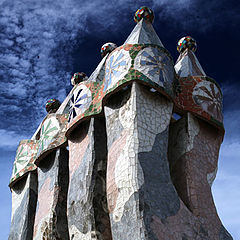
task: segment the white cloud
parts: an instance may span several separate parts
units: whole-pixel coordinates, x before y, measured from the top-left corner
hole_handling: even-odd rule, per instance
[[[240,228],[239,230],[240,222],[240,199],[240,177],[239,173],[240,169],[240,144],[239,125],[240,111],[236,110],[237,111],[229,111],[225,113],[225,123],[226,133],[225,138],[222,145],[220,149],[219,162],[219,170],[215,181],[212,188],[215,204],[219,215],[223,223],[226,228],[231,234],[234,239],[240,239]]]
[[[231,234],[234,239],[240,239],[240,228],[239,230],[240,222],[240,199],[240,179],[239,175],[232,175],[231,172],[224,171],[224,169],[218,172],[217,177],[215,181],[212,189],[215,202],[218,213],[223,223],[226,228]],[[231,157],[230,159],[225,158],[224,161],[231,161]]]
[[[196,19],[195,14],[204,14],[203,10],[199,11],[196,6],[198,1],[187,0],[173,1],[166,0],[158,1],[134,1],[126,0],[114,1],[111,3],[98,0],[90,1],[77,1],[73,0],[39,1],[18,0],[13,2],[9,2],[5,1],[3,9],[1,9],[0,24],[3,29],[3,34],[0,39],[6,47],[0,45],[0,67],[4,66],[5,75],[1,75],[5,82],[12,84],[19,82],[25,86],[19,93],[14,90],[8,92],[4,91],[10,99],[13,96],[26,96],[33,99],[46,99],[53,95],[56,89],[65,89],[66,84],[69,84],[70,79],[62,76],[70,76],[72,62],[71,53],[77,42],[88,33],[96,34],[109,29],[114,32],[116,29],[122,27],[119,23],[119,16],[131,11],[133,15],[137,8],[144,4],[156,10],[161,9],[160,18],[171,19],[189,28],[197,26],[192,24]],[[23,102],[25,107],[32,107],[32,113],[40,111],[43,116],[43,109],[37,106],[34,106],[28,101]],[[219,4],[214,0],[213,3],[209,3],[207,8],[212,9]],[[188,16],[190,12],[195,13],[189,18]],[[122,18],[121,21],[128,21],[128,19]],[[59,53],[54,56],[53,51]],[[60,48],[63,43],[65,48]],[[205,19],[200,16],[202,22]],[[70,56],[66,62],[66,56]],[[89,25],[92,21],[95,24]],[[208,25],[214,23],[210,21]],[[7,101],[3,104],[8,104]]]
[[[1,92],[7,94],[11,96],[15,96],[13,95],[20,97],[18,98],[22,98],[26,97],[27,90],[25,84],[18,82],[14,83],[8,82],[10,83],[6,83],[0,84],[1,88],[2,88]]]
[[[20,135],[13,131],[9,131],[4,129],[0,129],[0,148],[9,149],[17,149],[17,147],[20,141],[24,139],[29,139],[30,137],[31,136],[26,136]]]
[[[214,0],[208,1],[207,4],[203,1],[199,0],[179,0],[175,1],[163,0],[154,0],[153,3],[153,9],[160,9],[159,18],[160,19],[171,21],[172,25],[183,30],[191,31],[192,30],[204,32],[210,29],[215,26],[223,27],[229,24],[233,25],[238,23],[240,17],[237,8],[226,8],[226,7],[222,1]]]
[[[0,38],[0,73],[3,80],[0,90],[1,100],[0,114],[9,117],[9,115],[2,113],[8,111],[17,119],[23,117],[22,126],[12,126],[20,131],[24,128],[30,131],[41,122],[46,113],[44,106],[47,99],[55,97],[62,101],[66,94],[65,89],[70,80],[71,67],[65,68],[67,64],[72,65],[71,57],[66,64],[65,57],[70,55],[76,40],[80,41],[88,33],[97,34],[107,30],[114,31],[121,27],[120,21],[133,21],[129,19],[123,19],[122,16],[127,12],[132,11],[132,16],[140,5],[148,5],[154,10],[160,10],[159,19],[171,21],[172,25],[187,30],[205,31],[213,26],[229,23],[230,16],[240,17],[236,9],[220,11],[215,11],[221,1],[212,0],[198,8],[198,1],[190,0],[154,0],[149,4],[145,1],[122,0],[109,2],[100,0],[87,1],[65,0],[46,1],[28,0],[22,0],[8,1],[0,0],[1,9],[0,22],[1,31]],[[237,203],[239,198],[239,178],[235,171],[239,165],[240,147],[238,139],[240,135],[239,126],[240,110],[225,113],[226,136],[221,149],[218,175],[213,188],[214,195],[218,210],[223,222],[229,230],[239,235],[236,239],[240,239],[239,225],[239,208]],[[23,136],[15,132],[0,128],[0,148],[7,148],[16,149],[20,140],[30,138],[30,136]],[[234,88],[229,86],[224,88],[224,95],[231,95]],[[31,109],[29,116],[22,116],[22,109]],[[63,51],[60,56],[53,56],[52,51],[58,52]],[[94,26],[88,25],[90,21],[94,22]],[[63,43],[67,45],[60,50]],[[24,101],[19,99],[24,97]],[[2,97],[3,93],[7,96]]]

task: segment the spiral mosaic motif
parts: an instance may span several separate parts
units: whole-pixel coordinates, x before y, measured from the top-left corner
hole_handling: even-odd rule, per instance
[[[146,76],[151,80],[161,86],[162,86],[166,83],[172,82],[174,78],[174,74],[172,62],[170,58],[162,51],[160,49],[151,47],[147,47],[140,51],[137,56],[135,60],[134,68],[145,75]]]
[[[203,81],[201,82],[200,82],[194,87],[193,92],[193,98],[194,102],[202,107],[202,109],[218,120],[222,122],[222,95],[220,91],[217,86],[213,83],[208,81]]]
[[[70,112],[69,118],[69,122],[71,122],[76,116],[81,114],[85,112],[90,105],[92,100],[92,95],[90,90],[84,85],[79,85],[74,91],[72,96],[70,100],[70,105],[69,114]]]

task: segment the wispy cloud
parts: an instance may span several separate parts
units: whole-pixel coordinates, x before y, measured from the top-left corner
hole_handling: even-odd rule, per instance
[[[215,202],[218,213],[223,223],[226,228],[232,235],[233,239],[240,239],[240,232],[239,228],[240,224],[240,207],[239,203],[240,195],[240,179],[239,175],[240,167],[239,160],[240,162],[240,131],[239,122],[240,110],[234,109],[229,105],[225,112],[224,117],[225,128],[226,132],[224,140],[220,149],[219,162],[219,170],[215,181],[212,189]],[[235,92],[234,86],[227,88],[223,86],[226,96],[231,92]]]
[[[212,0],[207,2],[202,0],[180,0],[176,1],[162,0],[160,1],[153,1],[153,5],[154,9],[159,9],[159,20],[164,19],[172,22],[172,25],[176,27],[186,31],[194,30],[195,32],[197,31],[204,32],[211,29],[213,27],[228,27],[229,25],[233,26],[234,24],[236,27],[240,19],[238,8],[232,8],[229,0],[224,0],[220,1],[216,0]]]
[[[240,228],[239,230],[240,222],[240,217],[239,219],[240,211],[240,207],[239,203],[240,195],[240,179],[238,175],[233,175],[227,171],[222,170],[218,172],[217,177],[213,185],[213,194],[217,210],[219,215],[222,220],[225,227],[231,234],[234,239],[240,239]],[[231,161],[231,157],[227,159],[225,156],[224,161]]]
[[[0,115],[7,116],[11,126],[14,121],[18,121],[19,126],[23,123],[31,126],[32,130],[39,124],[31,124],[43,118],[45,114],[44,105],[48,98],[55,97],[63,99],[65,93],[63,89],[70,88],[70,76],[73,70],[73,57],[74,51],[81,42],[84,37],[89,34],[96,35],[108,30],[114,33],[123,24],[129,21],[129,12],[132,16],[137,8],[142,5],[146,5],[152,8],[157,12],[160,12],[160,18],[167,19],[180,24],[182,28],[192,26],[196,28],[195,24],[202,24],[207,21],[208,26],[215,23],[212,21],[204,20],[204,14],[219,6],[218,1],[210,1],[206,7],[204,3],[199,9],[198,6],[201,1],[182,0],[169,2],[168,0],[154,1],[140,1],[124,0],[108,2],[97,0],[92,1],[60,0],[53,1],[45,0],[43,1],[18,0],[14,1],[1,1],[0,28],[0,75],[1,82],[0,91]],[[222,11],[213,15],[218,17],[217,18],[221,17]],[[2,129],[7,122],[3,121],[0,125]],[[224,19],[226,22],[226,13]],[[121,24],[118,22],[121,18]],[[21,111],[17,111],[20,107]]]
[[[21,140],[26,139],[28,139],[32,136],[26,135],[20,135],[13,131],[9,131],[4,129],[0,129],[0,150],[1,148],[5,150],[12,150],[16,149],[16,148]]]

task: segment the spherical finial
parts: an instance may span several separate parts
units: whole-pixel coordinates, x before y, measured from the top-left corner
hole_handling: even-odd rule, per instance
[[[117,45],[115,43],[107,42],[109,43],[105,43],[101,48],[101,56],[104,57],[108,54],[106,53],[111,53],[113,50],[117,48]]]
[[[77,72],[72,76],[71,81],[71,83],[73,86],[79,83],[87,80],[88,79],[87,75],[83,72]]]
[[[46,107],[46,111],[49,113],[55,113],[57,111],[61,104],[59,100],[55,99],[49,99],[46,104],[45,107]]]
[[[152,10],[152,9],[149,8],[145,6],[144,6],[140,8],[136,11],[136,12],[134,16],[134,21],[138,23],[139,22],[143,19],[146,21],[151,22],[149,23],[153,23],[154,18],[154,14]]]
[[[188,36],[181,38],[178,42],[178,44],[177,49],[179,53],[183,53],[186,49],[188,49],[194,52],[195,52],[197,48],[197,44],[195,40],[190,36]]]

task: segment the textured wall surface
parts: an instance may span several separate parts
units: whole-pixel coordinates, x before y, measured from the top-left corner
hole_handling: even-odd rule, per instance
[[[160,95],[152,93],[146,88],[134,82],[131,89],[128,89],[112,97],[105,108],[108,143],[107,189],[107,196],[111,222],[113,239],[117,240],[122,239],[156,239],[151,223],[154,216],[161,216],[165,218],[169,215],[174,214],[179,208],[179,203],[175,189],[169,184],[170,180],[170,175],[168,169],[167,153],[168,137],[168,124],[169,126],[172,110],[172,103]]]
[[[23,178],[16,183],[12,188],[12,208],[11,227],[9,236],[8,240],[31,240],[33,233],[33,226],[35,214],[36,205],[37,201],[37,175],[35,171],[29,173]]]
[[[136,13],[134,18],[137,24],[124,44],[118,47],[111,43],[106,43],[115,46],[103,59],[88,80],[85,73],[75,73],[72,79],[73,88],[56,113],[48,114],[31,140],[22,141],[18,149],[10,185],[13,189],[13,206],[12,223],[10,240],[22,239],[31,240],[33,230],[33,239],[40,240],[176,240],[231,240],[231,237],[222,225],[216,211],[211,192],[211,186],[216,175],[219,150],[224,134],[222,110],[222,92],[216,81],[207,77],[195,55],[196,41],[189,36],[180,39],[178,46],[180,54],[174,69],[173,58],[164,47],[151,24],[154,17],[152,10],[142,6]],[[37,202],[34,232],[32,227],[37,197]],[[175,121],[173,111],[182,115],[179,120]],[[62,147],[68,142],[69,152]],[[38,178],[31,172],[37,168]],[[47,112],[52,102],[52,98],[47,104]],[[21,179],[25,174],[29,176]]]
[[[79,126],[69,138],[69,152],[70,150],[69,163],[70,179],[68,197],[68,208],[67,212],[68,216],[69,229],[70,239],[76,239],[83,240],[94,239],[111,240],[111,233],[106,200],[105,177],[106,179],[106,145],[105,122],[104,117],[100,117],[93,119]]]
[[[66,240],[69,239],[66,212],[67,197],[68,181],[69,176],[68,171],[68,152],[65,148],[61,148],[56,151],[54,151],[46,157],[39,163],[38,170],[38,197],[36,213],[35,221],[34,226],[34,239],[39,240],[58,239],[62,239]]]
[[[185,239],[211,239],[215,240],[224,239],[232,239],[222,225],[215,208],[211,191],[211,186],[216,174],[219,150],[222,140],[222,135],[220,131],[189,113],[174,123],[170,127],[169,150],[169,159],[172,179],[181,200],[181,210],[172,219],[172,221],[178,221],[179,225],[175,230],[175,234],[179,235],[184,234]],[[191,230],[187,231],[187,227],[186,222],[191,226]]]

